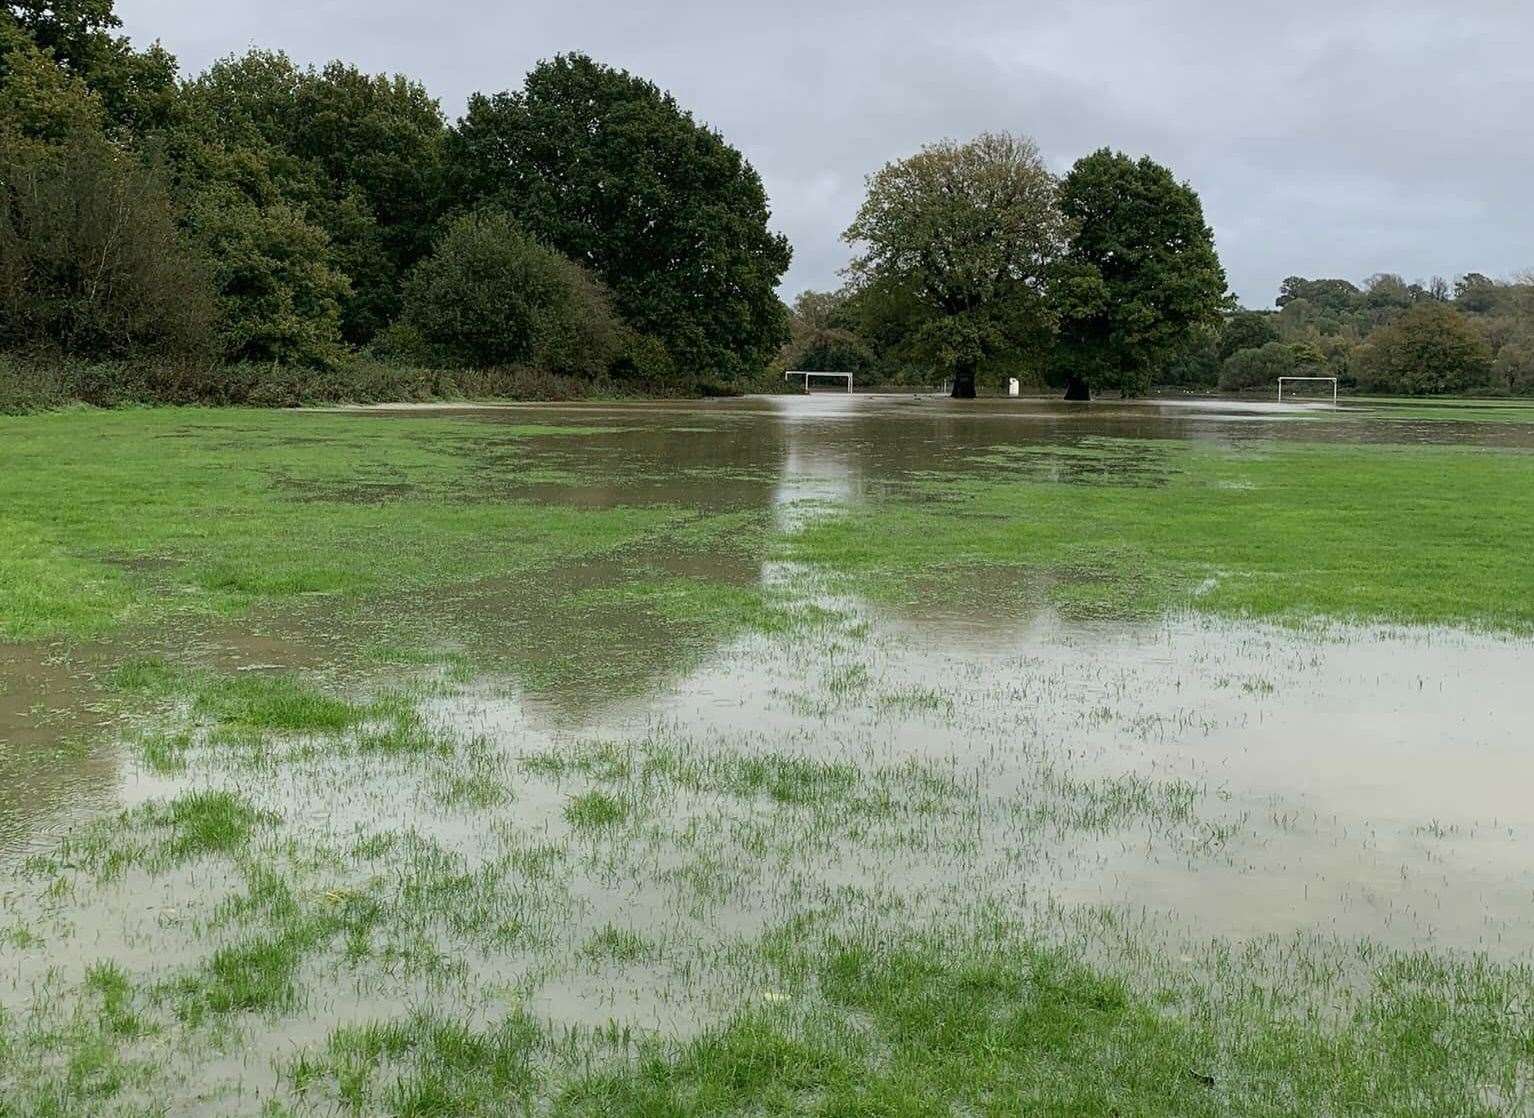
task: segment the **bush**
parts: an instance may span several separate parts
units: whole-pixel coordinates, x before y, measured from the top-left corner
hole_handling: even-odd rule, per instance
[[[88,359],[210,354],[215,342],[215,310],[209,271],[178,233],[175,212],[161,175],[98,137],[84,135],[54,148],[17,141],[0,145],[0,346],[13,349],[45,348]]]
[[[1296,375],[1303,367],[1295,347],[1274,340],[1256,348],[1239,350],[1226,359],[1220,369],[1219,388],[1228,391],[1272,387],[1280,376]]]
[[[189,225],[213,263],[219,305],[223,356],[228,360],[285,363],[321,367],[333,364],[341,357],[340,332],[341,306],[350,290],[346,277],[329,267],[330,247],[325,232],[307,221],[302,213],[283,203],[258,205],[230,186],[206,189],[190,208]]]
[[[601,377],[623,353],[625,332],[600,284],[577,265],[534,241],[505,214],[489,211],[464,216],[450,225],[429,257],[417,265],[406,282],[402,329],[391,334],[392,345],[416,339],[426,358],[453,366],[473,368],[524,365],[567,376]]]
[[[1417,304],[1389,324],[1375,331],[1355,353],[1354,365],[1359,385],[1367,390],[1416,395],[1461,393],[1491,387],[1492,376],[1491,353],[1482,338],[1462,314],[1445,304],[1428,302]]]

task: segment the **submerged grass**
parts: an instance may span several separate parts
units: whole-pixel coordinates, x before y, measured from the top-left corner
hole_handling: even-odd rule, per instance
[[[807,1114],[825,1116],[1051,1115],[1494,1114],[1514,1112],[1526,1089],[1519,1084],[1526,1040],[1521,1027],[1507,1028],[1519,982],[1477,983],[1473,970],[1452,966],[1435,976],[1472,1000],[1457,1016],[1415,980],[1405,989],[1384,988],[1339,1029],[1269,1016],[1253,1000],[1238,1023],[1180,1016],[1131,993],[1124,984],[1003,926],[900,937],[832,935],[806,948],[803,927],[785,939],[779,958],[799,1005],[751,1009],[683,1046],[649,1050],[623,1069],[597,1071],[565,1087],[554,1106],[555,1114],[622,1115]]]
[[[964,661],[931,676],[887,672],[890,652],[805,590],[647,571],[618,585],[551,594],[548,614],[583,637],[562,643],[518,622],[528,659],[565,658],[564,676],[584,682],[608,635],[586,621],[648,617],[718,641],[751,629],[781,641],[742,646],[785,680],[746,698],[715,690],[684,702],[719,707],[702,735],[665,721],[612,723],[601,739],[498,722],[496,702],[455,709],[456,727],[430,717],[422,692],[372,689],[313,674],[219,673],[144,656],[119,663],[111,684],[160,703],[152,729],[136,738],[148,768],[184,781],[147,805],[78,828],[28,865],[42,881],[40,916],[6,925],[0,945],[44,976],[0,1007],[0,1116],[160,1112],[192,1107],[266,1115],[870,1115],[1513,1114],[1534,1104],[1534,974],[1477,956],[1388,950],[1361,939],[1346,979],[1332,954],[1280,953],[1281,977],[1247,968],[1245,945],[1216,944],[1184,964],[1158,956],[1148,917],[1066,945],[1024,920],[1052,910],[1050,857],[1101,847],[1107,877],[1138,849],[1208,867],[1245,820],[1201,779],[1138,774],[1116,750],[1096,769],[1079,740],[1037,755],[1028,712],[1071,696],[1036,679],[966,722],[984,680],[1030,673],[1007,660]],[[876,596],[973,596],[968,574],[1020,569],[1069,613],[1117,617],[1188,607],[1287,620],[1330,616],[1529,627],[1530,455],[1445,449],[1282,446],[1189,448],[1100,441],[1070,454],[993,452],[956,475],[926,475],[912,494],[809,519],[785,544],[789,555]],[[0,571],[22,582],[7,634],[83,634],[181,606],[219,613],[319,588],[354,595],[560,562],[656,531],[690,547],[769,553],[761,516],[675,520],[668,510],[526,510],[484,499],[473,427],[441,420],[428,445],[406,423],[173,411],[145,417],[43,417],[63,434],[121,440],[124,474],[114,480],[80,449],[42,480],[47,429],[22,439],[25,499],[0,514],[20,543]],[[1131,731],[1131,697],[1102,675],[1079,683]],[[531,428],[502,437],[493,456],[516,460],[518,439],[570,432]],[[152,493],[149,446],[168,459],[166,497]],[[178,897],[185,912],[145,903],[144,880]],[[372,505],[339,496],[359,471]],[[1274,685],[1241,676],[1239,691],[1262,699]],[[974,730],[975,758],[942,754]],[[648,655],[675,665],[675,647],[657,644]]]

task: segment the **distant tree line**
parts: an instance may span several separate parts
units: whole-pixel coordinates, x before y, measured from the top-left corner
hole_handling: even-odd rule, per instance
[[[1425,283],[1406,283],[1400,276],[1383,272],[1358,285],[1344,279],[1307,279],[1293,275],[1283,282],[1273,310],[1240,310],[1206,333],[1200,345],[1168,369],[1168,383],[1233,390],[1271,388],[1279,375],[1335,376],[1343,386],[1369,392],[1408,394],[1534,394],[1534,276],[1504,282],[1473,272],[1451,283],[1439,277]]]
[[[977,384],[998,388],[1009,377],[1063,388],[1074,399],[1105,389],[1136,395],[1155,385],[1207,389],[1271,391],[1279,375],[1336,375],[1345,388],[1403,394],[1534,393],[1534,278],[1506,283],[1477,274],[1418,285],[1384,273],[1359,286],[1343,279],[1287,279],[1271,312],[1240,309],[1231,296],[1196,192],[1155,161],[1103,150],[1085,156],[1061,179],[1050,174],[1027,137],[987,133],[967,143],[942,142],[870,175],[867,199],[845,237],[856,251],[840,290],[802,292],[792,307],[790,340],[778,356],[781,367],[852,372],[866,382],[923,385],[950,378],[956,395],[973,394]]]
[[[110,0],[13,0],[0,4],[0,380],[40,368],[75,369],[92,396],[132,395],[159,382],[170,395],[273,402],[429,387],[454,370],[491,370],[650,391],[728,389],[756,377],[788,338],[788,313],[774,291],[791,258],[786,239],[768,229],[768,203],[760,178],[739,152],[650,82],[574,53],[538,64],[518,89],[473,97],[463,118],[450,125],[433,96],[408,77],[371,75],[338,61],[319,69],[298,67],[282,53],[254,50],[186,78],[159,44],[140,51],[119,33]]]

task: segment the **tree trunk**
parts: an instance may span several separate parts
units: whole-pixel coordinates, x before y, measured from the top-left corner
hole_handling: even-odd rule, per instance
[[[976,383],[977,363],[971,360],[961,360],[956,364],[951,395],[955,399],[976,399]]]
[[[1064,396],[1065,401],[1091,401],[1090,389],[1085,380],[1072,373],[1068,378]]]

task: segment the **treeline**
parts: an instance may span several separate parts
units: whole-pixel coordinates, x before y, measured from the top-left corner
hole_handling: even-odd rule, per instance
[[[267,50],[225,59],[189,79],[159,45],[140,51],[119,34],[109,0],[0,3],[0,406],[62,397],[271,403],[487,392],[728,391],[754,381],[787,337],[787,313],[774,290],[791,257],[786,239],[770,231],[763,183],[741,154],[650,82],[576,54],[540,63],[515,90],[473,97],[464,116],[451,125],[424,86],[406,77],[371,75],[338,61],[313,70]]]
[[[1235,390],[1272,387],[1279,375],[1335,376],[1343,386],[1369,392],[1408,394],[1534,394],[1534,278],[1508,282],[1472,272],[1451,283],[1439,278],[1423,283],[1406,283],[1399,275],[1378,274],[1359,286],[1345,279],[1285,279],[1273,310],[1236,312],[1207,334],[1200,346],[1169,369],[1168,383]]]
[[[1155,161],[1102,150],[1082,158],[1059,180],[1048,172],[1027,137],[985,134],[968,143],[937,143],[870,176],[868,198],[845,238],[855,251],[844,286],[833,292],[805,291],[793,303],[790,340],[778,357],[781,368],[852,372],[864,383],[928,386],[949,377],[960,396],[977,384],[997,389],[1011,376],[1037,387],[1062,385],[1074,399],[1105,388],[1136,395],[1158,385],[1207,390],[1273,389],[1278,376],[1335,375],[1346,389],[1401,394],[1534,393],[1534,279],[1506,283],[1477,274],[1418,285],[1384,273],[1359,286],[1345,280],[1288,278],[1270,312],[1239,309],[1230,295],[1197,194]]]

